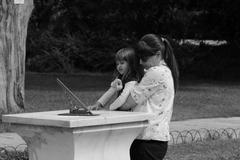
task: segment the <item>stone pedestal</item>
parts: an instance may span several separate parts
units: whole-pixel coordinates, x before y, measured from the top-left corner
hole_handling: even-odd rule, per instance
[[[69,112],[66,110],[57,111],[39,112],[3,115],[3,122],[11,123],[13,131],[18,133],[26,142],[28,146],[29,156],[29,160],[130,160],[129,151],[131,143],[147,124],[147,119],[153,115],[147,113],[135,112],[109,111],[96,111],[92,113],[100,114],[96,116],[60,116],[60,114]]]

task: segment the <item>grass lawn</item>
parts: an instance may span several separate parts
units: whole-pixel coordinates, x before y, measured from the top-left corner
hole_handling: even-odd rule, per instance
[[[237,139],[233,140],[215,140],[200,142],[197,143],[183,144],[169,146],[165,160],[239,160],[240,158],[240,139]]]
[[[56,79],[58,77],[68,86],[88,105],[92,104],[107,90],[112,78],[111,74],[99,74],[69,75],[69,76],[58,74],[46,74],[26,73],[25,94],[25,106],[26,112],[54,110],[65,109],[70,108],[66,102],[65,96],[62,90],[57,84]],[[182,80],[180,83],[180,87],[175,99],[175,102],[172,121],[197,118],[220,117],[240,116],[240,82],[222,82],[198,80]]]

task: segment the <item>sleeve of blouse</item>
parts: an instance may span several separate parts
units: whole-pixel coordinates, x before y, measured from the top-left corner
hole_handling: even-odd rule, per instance
[[[154,93],[159,92],[159,93],[166,89],[167,87],[166,82],[164,77],[164,73],[159,69],[153,69],[151,70],[145,74],[140,83],[134,87],[135,88],[131,91],[131,95],[134,100],[137,104],[142,104],[147,99],[153,95]]]
[[[135,81],[131,81],[127,83],[126,83],[124,88],[122,92],[116,100],[110,105],[109,109],[111,110],[115,110],[120,107],[125,103],[127,99],[130,94],[130,92],[133,88],[137,82]]]
[[[97,100],[97,101],[103,105],[103,106],[107,104],[108,102],[113,96],[116,92],[116,90],[111,87]]]

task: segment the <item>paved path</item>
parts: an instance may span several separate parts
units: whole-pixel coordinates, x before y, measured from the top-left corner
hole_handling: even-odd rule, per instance
[[[237,138],[240,138],[240,121],[240,117],[232,117],[230,118],[220,118],[200,119],[194,119],[182,121],[175,121],[171,122],[170,127],[170,131],[173,132],[178,133],[174,131],[177,131],[179,132],[193,130],[207,129],[211,130],[226,129],[228,128],[233,129],[238,131],[239,133],[237,133]],[[23,150],[26,146],[25,142],[24,141],[20,136],[15,133],[0,133],[0,147],[12,146],[13,147],[18,149],[19,150]],[[179,143],[181,143],[180,140]]]
[[[171,122],[170,126],[171,130],[170,128],[171,131],[175,130],[179,131],[195,129],[199,129],[203,128],[208,129],[213,129],[230,128],[236,129],[239,128],[240,130],[240,117],[232,117],[230,118],[218,118],[200,119],[194,119],[182,121],[175,121]]]

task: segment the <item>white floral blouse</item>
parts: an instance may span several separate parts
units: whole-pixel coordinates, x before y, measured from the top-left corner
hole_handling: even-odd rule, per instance
[[[131,94],[134,100],[137,104],[133,111],[154,113],[154,116],[149,120],[149,124],[145,130],[136,138],[138,139],[153,140],[168,141],[170,140],[169,127],[170,120],[172,115],[174,96],[174,87],[172,75],[170,69],[166,66],[164,62],[161,62],[159,66],[152,67],[147,70],[145,74],[140,83],[131,90]]]

